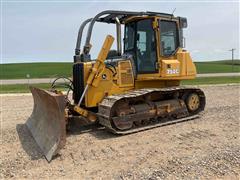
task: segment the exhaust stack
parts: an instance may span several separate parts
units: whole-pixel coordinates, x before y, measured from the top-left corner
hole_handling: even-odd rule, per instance
[[[122,54],[122,49],[121,34],[121,25],[119,20],[117,16],[116,19],[116,26],[117,40],[117,52],[119,56]]]

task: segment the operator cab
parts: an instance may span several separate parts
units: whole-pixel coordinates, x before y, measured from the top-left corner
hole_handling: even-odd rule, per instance
[[[100,13],[95,16],[84,21],[81,25],[79,29],[74,58],[74,62],[86,62],[91,60],[90,50],[92,46],[90,42],[93,28],[95,22],[116,24],[116,34],[117,50],[110,50],[108,54],[109,64],[114,63],[121,59],[127,58],[129,54],[132,58],[131,61],[134,72],[134,76],[137,74],[143,74],[139,76],[144,76],[144,74],[151,74],[154,76],[166,76],[167,69],[176,72],[174,75],[178,75],[178,67],[172,70],[171,66],[177,66],[178,62],[170,62],[169,59],[176,59],[175,55],[178,49],[183,46],[183,33],[182,29],[187,27],[187,19],[183,17],[176,17],[170,14],[155,12],[143,12],[121,11],[116,11],[108,10]],[[81,41],[84,28],[89,23],[85,44],[81,51]],[[125,26],[124,41],[124,50],[122,54],[121,24]],[[162,67],[164,62],[164,68]]]
[[[138,74],[153,73],[158,73],[160,58],[167,58],[174,55],[179,47],[181,47],[182,31],[179,31],[178,24],[176,20],[167,20],[157,19],[157,28],[153,28],[155,18],[145,18],[138,20],[132,21],[125,24],[124,43],[124,53],[131,54],[134,60],[136,68]],[[160,41],[160,48],[158,45],[158,41]],[[159,53],[160,57],[157,57]]]

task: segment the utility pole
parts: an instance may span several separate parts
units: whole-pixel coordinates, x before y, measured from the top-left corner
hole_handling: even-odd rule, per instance
[[[237,49],[231,48],[233,49],[228,50],[232,52],[232,73],[233,71],[233,66],[234,62],[233,64],[234,58],[234,51]]]

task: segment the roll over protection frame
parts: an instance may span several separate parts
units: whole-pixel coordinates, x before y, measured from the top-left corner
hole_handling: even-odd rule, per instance
[[[99,22],[112,23],[116,23],[116,17],[118,18],[121,24],[123,24],[126,19],[132,16],[145,16],[143,15],[150,16],[158,16],[170,18],[174,17],[172,15],[172,14],[163,13],[155,12],[148,12],[150,11],[145,12],[141,12],[123,11],[107,10],[101,12],[94,17],[86,20],[81,24],[80,28],[79,28],[77,41],[75,51],[74,61],[80,60],[81,49],[80,51],[80,49],[83,31],[85,27],[88,23],[90,23],[88,28],[87,35],[85,43],[82,54],[86,56],[88,56],[91,48],[90,39],[91,41],[92,30],[94,25],[96,21]],[[181,27],[183,28],[187,27],[186,26],[186,18],[183,18],[184,23],[180,23],[185,25],[185,27]],[[183,17],[179,17],[180,19]]]

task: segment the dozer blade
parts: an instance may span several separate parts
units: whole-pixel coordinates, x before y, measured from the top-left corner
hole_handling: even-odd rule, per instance
[[[65,96],[36,88],[34,87],[30,87],[33,96],[34,102],[34,106],[33,111],[30,117],[27,121],[26,124],[36,142],[42,151],[47,160],[51,161],[52,157],[58,153],[60,149],[64,147],[66,140],[66,129],[65,112],[64,114],[66,103]]]

